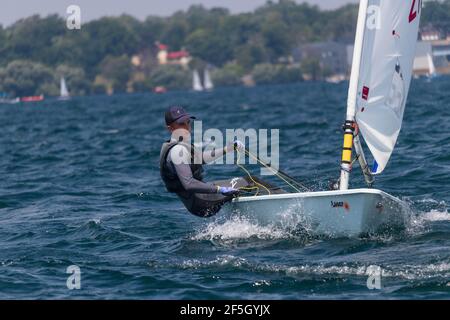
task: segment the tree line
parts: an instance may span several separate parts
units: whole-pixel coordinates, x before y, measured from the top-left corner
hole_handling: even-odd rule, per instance
[[[109,88],[116,92],[130,91],[145,91],[157,85],[163,85],[169,88],[188,88],[191,84],[190,71],[176,66],[158,66],[156,59],[148,59],[145,65],[138,69],[131,64],[131,57],[135,54],[143,53],[150,58],[156,56],[155,42],[165,43],[172,50],[187,49],[195,59],[191,63],[191,67],[210,65],[214,66],[213,78],[218,85],[233,85],[239,83],[243,75],[252,74],[257,83],[288,82],[301,80],[302,69],[310,69],[314,61],[297,68],[281,63],[300,44],[329,40],[346,43],[353,43],[358,10],[357,5],[347,5],[335,10],[321,10],[316,6],[296,3],[290,0],[281,0],[277,2],[269,1],[261,7],[250,13],[234,14],[223,8],[207,9],[199,5],[191,6],[187,11],[179,11],[168,17],[149,16],[143,22],[127,15],[116,17],[105,17],[83,24],[81,30],[67,30],[65,18],[55,15],[41,17],[36,15],[20,20],[6,28],[0,27],[0,91],[15,96],[39,94],[57,95],[59,78],[64,76],[72,93],[80,95],[105,92]],[[444,33],[450,33],[450,0],[427,3],[423,13],[422,26],[431,25]]]

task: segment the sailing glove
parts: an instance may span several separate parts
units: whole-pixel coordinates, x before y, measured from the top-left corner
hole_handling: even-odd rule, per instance
[[[234,147],[237,151],[242,152],[245,150],[245,144],[238,140],[235,140],[234,145]]]
[[[235,142],[229,144],[229,145],[224,148],[224,153],[226,153],[230,152],[235,149],[239,152],[243,152],[245,150],[245,146],[241,141],[237,140],[233,141]]]
[[[237,196],[239,193],[239,191],[240,190],[229,187],[218,187],[218,193],[219,193],[226,196]]]

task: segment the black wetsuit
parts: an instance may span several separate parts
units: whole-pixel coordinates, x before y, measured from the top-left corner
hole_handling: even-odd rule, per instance
[[[198,164],[192,163],[195,158],[194,148],[181,142],[177,142],[172,140],[163,144],[160,156],[160,169],[161,177],[168,191],[177,194],[189,212],[200,217],[209,217],[215,215],[225,203],[232,200],[233,196],[224,196],[217,193],[217,186],[232,186],[231,180],[214,183],[205,183],[202,176],[203,170],[203,164]],[[181,146],[185,149],[175,149],[182,152],[184,150],[191,153],[189,157],[184,159],[190,159],[189,163],[184,162],[175,164],[169,156],[172,149],[176,146]],[[233,186],[239,187],[248,184],[243,178],[233,179]]]

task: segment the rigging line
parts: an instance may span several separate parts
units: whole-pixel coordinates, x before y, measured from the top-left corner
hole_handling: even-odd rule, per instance
[[[282,174],[279,172],[270,167],[262,161],[256,156],[249,152],[250,151],[245,150],[246,154],[253,158],[262,165],[274,173],[275,175],[286,183],[296,191],[298,192],[302,192],[300,190],[284,178]],[[293,179],[289,177],[285,177],[292,180],[294,180]]]
[[[263,165],[267,167],[273,172],[279,175],[283,175],[286,178],[290,180],[296,184],[301,186],[301,183],[300,183],[295,179],[284,172],[278,169],[276,171],[266,164],[257,156],[253,154],[249,151],[246,149],[244,149],[245,153],[252,156],[253,158]]]
[[[309,191],[309,189],[297,182],[292,178],[283,173],[278,171],[278,172],[266,164],[257,157],[250,152],[248,150],[244,149],[245,153],[254,159],[262,165],[274,173],[275,175],[286,183],[296,191],[301,194],[301,190],[300,190],[284,178],[283,175],[287,178],[296,182],[294,183],[296,184],[300,187],[308,191]]]
[[[240,157],[240,153],[238,150],[237,155],[237,163],[236,161],[237,166],[241,168],[244,172],[246,172],[251,181],[256,185],[254,186],[260,186],[264,188],[268,193],[268,195],[271,195],[271,192],[268,188],[261,184],[255,181],[248,170],[242,165],[239,164]],[[259,193],[259,187],[257,187],[258,189],[255,195],[256,197]]]
[[[311,191],[310,189],[295,179],[284,172],[280,170],[275,170],[266,164],[256,156],[252,154],[248,151],[246,150],[247,153],[259,162],[270,170],[277,176],[284,181],[290,185],[285,179],[290,180],[292,184],[293,184],[305,190],[306,191]],[[296,191],[300,192],[298,189],[294,188]],[[285,178],[284,180],[283,177]]]
[[[351,164],[353,166],[356,161],[359,160],[360,156],[359,153],[353,160]]]

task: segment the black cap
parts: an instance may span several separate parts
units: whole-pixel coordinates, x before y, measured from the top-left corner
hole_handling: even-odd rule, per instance
[[[175,122],[179,124],[181,124],[188,119],[196,119],[196,118],[192,116],[185,111],[183,107],[177,106],[171,106],[173,107],[169,107],[165,114],[165,117],[166,125],[170,125],[174,123]]]

